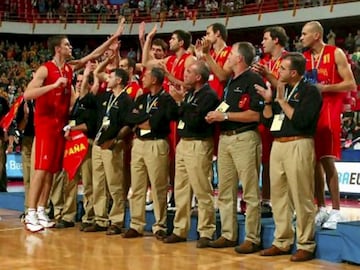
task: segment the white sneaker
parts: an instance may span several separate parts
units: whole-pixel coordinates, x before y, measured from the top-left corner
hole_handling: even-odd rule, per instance
[[[319,212],[316,214],[315,221],[316,226],[321,227],[329,218],[329,213],[328,213],[326,208],[324,207],[320,207]]]
[[[35,216],[31,216],[27,214],[25,217],[24,221],[25,225],[25,228],[31,232],[37,232],[43,230],[44,228],[40,223],[36,215]]]
[[[55,226],[55,222],[51,221],[50,219],[45,212],[41,211],[42,212],[37,212],[37,215],[39,223],[45,228],[53,228]]]
[[[337,223],[340,222],[345,221],[344,217],[341,215],[339,210],[332,210],[328,219],[322,226],[322,228],[327,229],[335,230],[337,227]]]

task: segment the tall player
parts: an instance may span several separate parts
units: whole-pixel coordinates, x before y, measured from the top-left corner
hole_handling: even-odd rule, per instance
[[[342,220],[340,213],[340,200],[337,171],[335,165],[335,159],[339,159],[341,154],[340,136],[341,128],[341,116],[343,105],[343,100],[346,96],[346,92],[356,89],[356,84],[345,54],[341,49],[324,43],[323,38],[323,28],[319,22],[312,21],[305,24],[302,30],[302,34],[300,39],[304,47],[309,48],[303,53],[307,61],[306,68],[307,72],[306,75],[307,79],[315,83],[322,93],[323,103],[315,137],[315,146],[317,161],[315,176],[315,194],[319,208],[319,211],[316,217],[316,223],[324,228],[331,229],[336,229],[337,223]],[[332,202],[332,211],[328,214],[325,207],[324,188],[324,173]]]
[[[253,65],[253,69],[261,74],[265,80],[271,83],[273,89],[276,89],[277,84],[277,80],[279,76],[279,69],[283,56],[287,54],[285,47],[288,41],[288,37],[284,28],[279,26],[273,26],[265,28],[263,36],[262,44],[265,55],[259,62]],[[263,124],[259,124],[259,130],[262,141],[262,210],[262,214],[270,214],[272,211],[270,201],[270,183],[269,166],[270,154],[273,138],[268,128],[266,128]]]
[[[34,233],[44,228],[54,226],[45,213],[45,208],[48,200],[52,182],[53,174],[61,170],[64,151],[65,140],[63,134],[63,127],[67,125],[70,105],[74,93],[71,88],[72,75],[73,71],[83,67],[86,63],[100,56],[109,46],[115,40],[120,36],[123,31],[124,26],[122,21],[114,35],[88,55],[77,61],[72,65],[65,62],[72,57],[72,47],[67,37],[63,36],[56,36],[49,38],[49,48],[53,55],[53,59],[43,64],[36,72],[32,80],[25,91],[24,96],[27,99],[36,99],[36,105],[34,118],[36,143],[35,144],[35,171],[30,182],[29,201],[29,205],[28,212],[25,218],[25,228]]]

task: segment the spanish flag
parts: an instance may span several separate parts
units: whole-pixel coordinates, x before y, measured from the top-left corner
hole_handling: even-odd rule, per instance
[[[8,113],[2,118],[0,122],[0,126],[4,131],[8,131],[9,128],[11,124],[17,113],[19,107],[21,103],[22,103],[24,99],[23,95],[20,95],[13,104]]]

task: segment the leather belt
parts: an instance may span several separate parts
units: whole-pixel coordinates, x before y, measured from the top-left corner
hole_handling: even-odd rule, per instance
[[[211,139],[212,138],[203,138],[189,137],[182,137],[181,139],[185,141],[193,141],[198,140],[203,141]]]
[[[314,138],[311,136],[291,136],[287,137],[280,137],[274,138],[274,141],[283,143],[285,142],[289,142],[303,139]]]
[[[166,138],[154,137],[150,137],[146,138],[140,137],[135,137],[138,139],[142,141],[147,141],[162,140]]]
[[[242,133],[247,131],[256,130],[252,127],[241,127],[243,128],[238,128],[233,130],[221,131],[220,134],[223,135],[230,136]]]

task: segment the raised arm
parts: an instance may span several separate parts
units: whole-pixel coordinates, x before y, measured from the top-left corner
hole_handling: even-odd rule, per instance
[[[151,47],[152,41],[157,31],[157,25],[155,24],[153,28],[147,36],[143,47],[142,54],[142,62],[143,66],[147,66],[148,62],[150,61],[152,57],[151,56]]]
[[[99,57],[115,42],[117,42],[117,40],[122,34],[124,30],[125,23],[125,19],[123,18],[122,18],[115,33],[108,39],[102,44],[89,54],[74,63],[73,69],[76,70],[81,68],[88,62],[98,58]]]

